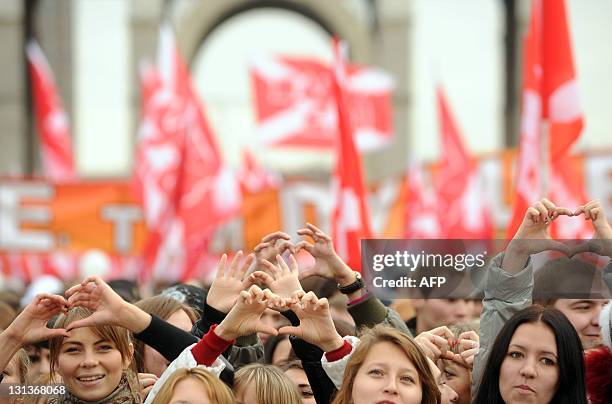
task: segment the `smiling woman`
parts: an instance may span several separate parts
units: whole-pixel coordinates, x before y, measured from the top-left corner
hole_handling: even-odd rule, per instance
[[[51,369],[60,376],[67,389],[66,394],[51,399],[49,403],[70,403],[93,402],[116,403],[140,403],[139,388],[135,374],[130,368],[132,363],[133,347],[130,342],[127,330],[121,327],[105,325],[101,326],[78,328],[71,330],[68,337],[56,337],[50,340],[50,357]],[[54,328],[66,328],[70,323],[90,316],[93,312],[84,308],[78,307],[71,310],[65,315],[61,315],[54,324]]]

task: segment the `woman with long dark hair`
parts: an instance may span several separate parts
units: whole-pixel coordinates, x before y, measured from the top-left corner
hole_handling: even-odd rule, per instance
[[[583,350],[581,342],[576,331],[567,318],[559,310],[538,306],[531,306],[513,315],[500,331],[490,351],[475,401],[476,404],[516,403],[515,402],[587,404],[584,377]]]

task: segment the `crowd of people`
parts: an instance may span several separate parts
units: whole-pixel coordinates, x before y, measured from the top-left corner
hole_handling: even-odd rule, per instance
[[[15,390],[1,389],[0,401],[43,403],[120,403],[363,404],[534,403],[612,403],[612,318],[609,300],[612,287],[612,263],[602,270],[571,257],[587,252],[612,259],[612,229],[598,200],[570,211],[544,199],[529,208],[513,240],[488,264],[482,302],[465,299],[421,299],[407,302],[383,302],[368,290],[360,276],[335,253],[332,238],[310,223],[297,232],[304,239],[295,245],[289,235],[279,231],[266,236],[251,254],[236,253],[231,261],[223,255],[210,286],[177,285],[145,300],[97,276],[90,276],[59,294],[42,293],[10,319],[1,322],[0,351],[1,383],[6,385],[62,387],[43,394],[17,394]],[[548,227],[561,215],[574,216],[591,221],[595,238],[576,247],[551,239]],[[564,255],[534,272],[532,255],[551,250]],[[560,293],[578,285],[585,275],[593,281],[584,295]],[[294,254],[304,250],[315,260],[312,268],[300,268]]]

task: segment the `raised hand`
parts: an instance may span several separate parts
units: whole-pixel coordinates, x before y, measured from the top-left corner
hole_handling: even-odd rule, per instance
[[[604,256],[612,257],[612,228],[608,222],[602,206],[599,200],[593,200],[575,210],[573,213],[575,216],[583,214],[586,221],[587,220],[591,220],[594,230],[593,239],[580,245],[573,249],[573,254],[584,252],[592,252]]]
[[[151,320],[151,316],[135,306],[125,301],[107,284],[99,276],[91,276],[84,279],[81,283],[74,286],[66,291],[70,308],[80,306],[85,307],[93,311],[93,314],[86,318],[70,323],[67,328],[69,330],[76,328],[108,324],[121,326],[135,333],[143,331],[149,324]]]
[[[548,199],[544,198],[535,204],[526,211],[523,221],[513,239],[509,244],[501,266],[506,272],[516,273],[522,270],[529,256],[547,250],[554,250],[559,251],[567,255],[571,254],[569,247],[561,242],[553,240],[549,233],[549,227],[552,222],[561,215],[573,216],[573,212],[566,208],[558,207]]]
[[[298,235],[305,237],[310,237],[314,242],[314,244],[304,240],[300,242],[296,245],[296,251],[303,249],[310,253],[315,259],[315,263],[313,267],[305,270],[300,273],[300,280],[315,275],[324,277],[334,281],[341,285],[347,285],[355,281],[355,277],[354,273],[351,269],[337,254],[334,249],[331,237],[312,224],[307,222],[306,227],[297,231]]]
[[[302,291],[297,291],[291,300],[290,307],[296,314],[300,320],[300,326],[286,326],[282,327],[277,331],[281,334],[289,334],[294,335],[312,344],[316,345],[326,352],[332,351],[341,347],[344,343],[342,338],[335,329],[329,308],[328,300],[326,298],[318,299],[316,295],[312,292],[305,293]]]
[[[239,337],[260,332],[275,335],[278,333],[276,329],[261,322],[261,316],[268,306],[269,301],[276,299],[269,291],[266,295],[257,285],[252,285],[248,291],[241,291],[235,304],[221,323],[216,328],[214,332],[220,337],[226,340],[233,340]]]
[[[63,296],[47,294],[39,294],[35,298],[14,320],[5,331],[7,335],[17,342],[21,346],[58,336],[68,336],[66,329],[53,329],[47,328],[47,322],[60,313],[66,313],[68,308],[68,304]]]
[[[273,293],[281,297],[291,297],[294,292],[303,290],[298,278],[299,273],[298,264],[293,254],[289,256],[290,265],[289,267],[280,255],[276,255],[277,266],[266,260],[261,261],[267,271],[256,271],[250,275],[250,281],[254,283],[260,281],[269,287]]]
[[[276,255],[281,255],[288,250],[293,253],[295,248],[290,240],[291,238],[289,234],[279,231],[271,233],[263,237],[260,243],[254,248],[253,252],[256,258],[256,269],[262,269],[264,265],[263,261],[272,261]]]
[[[224,253],[220,260],[215,278],[207,294],[206,303],[217,310],[224,313],[228,313],[235,304],[240,292],[248,288],[252,284],[245,275],[249,267],[255,258],[253,254],[248,255],[246,259],[242,262],[243,252],[239,251],[235,256],[230,265],[227,267],[227,255]]]
[[[453,359],[467,368],[472,369],[473,367],[475,356],[479,348],[479,335],[474,331],[468,331],[461,333],[457,340],[456,351],[459,353]]]
[[[552,239],[549,233],[549,227],[553,220],[562,215],[573,216],[573,212],[566,208],[558,207],[553,203],[544,197],[527,210],[522,223],[513,239],[528,240],[532,240],[529,242],[520,243],[532,254],[547,250],[558,250],[563,252],[567,252],[567,246]]]
[[[454,356],[451,350],[451,346],[450,342],[454,341],[455,337],[451,330],[445,326],[441,326],[431,330],[422,332],[415,338],[415,342],[420,346],[428,358],[435,362],[439,359],[453,359]]]

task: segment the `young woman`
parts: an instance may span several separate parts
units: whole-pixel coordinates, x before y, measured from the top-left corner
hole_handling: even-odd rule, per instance
[[[174,404],[178,403],[207,404],[235,404],[234,397],[230,389],[214,375],[202,368],[197,367],[190,369],[185,368],[175,371],[164,384],[153,401],[153,404]]]
[[[516,403],[520,402],[587,404],[584,377],[583,350],[578,334],[567,318],[559,310],[537,306],[530,306],[514,315],[504,326],[499,333],[490,351],[484,374],[475,400],[476,404]]]
[[[181,351],[164,372],[148,394],[145,402],[150,404],[154,401],[164,385],[172,376],[174,372],[185,368],[190,369],[201,366],[214,375],[219,376],[226,366],[221,354],[235,343],[236,338],[258,332],[265,332],[273,335],[277,335],[277,330],[260,322],[261,316],[271,301],[281,299],[269,293],[265,293],[254,284],[246,291],[241,291],[231,310],[220,324],[212,326],[198,343],[185,345],[172,339],[157,342],[166,350],[162,345],[181,345]],[[93,310],[93,314],[72,324],[69,328],[97,326],[101,324],[113,324],[117,326],[129,328],[133,332],[140,335],[156,321],[161,322],[157,317],[149,315],[137,307],[124,301],[115,293],[99,277],[90,277],[68,291],[70,305],[86,305]],[[226,268],[219,269],[224,272]]]
[[[567,245],[552,239],[549,233],[549,225],[561,215],[573,216],[575,212],[557,206],[547,199],[542,199],[527,210],[522,223],[504,252],[493,258],[487,270],[485,289],[480,325],[480,347],[474,363],[472,393],[477,395],[477,402],[513,402],[519,392],[535,402],[568,402],[586,403],[582,349],[576,332],[567,318],[555,309],[531,308],[533,288],[533,266],[529,256],[545,251],[554,250],[568,255],[572,253]],[[515,368],[526,359],[532,361],[537,358],[535,365],[529,362],[529,366]],[[579,347],[574,346],[577,338]]]
[[[278,365],[285,374],[294,384],[297,387],[301,397],[302,404],[316,404],[316,401],[314,393],[304,369],[301,360],[291,360]]]
[[[408,335],[388,326],[379,325],[364,332],[360,338],[349,336],[342,338],[335,330],[326,298],[319,299],[311,292],[298,292],[290,306],[300,320],[300,326],[289,326],[279,329],[279,333],[292,334],[320,347],[325,353],[322,361],[324,370],[339,390],[333,404],[356,404],[381,402],[439,404],[441,399],[441,394],[427,358],[416,342]]]
[[[197,319],[197,315],[195,311],[172,297],[158,295],[138,301],[135,305],[147,313],[156,316],[170,324],[187,332],[191,331],[193,325]],[[152,374],[159,377],[167,367],[169,363],[161,354],[154,349],[140,341],[134,341],[135,351],[134,356],[139,374],[142,373]]]
[[[93,402],[116,403],[141,403],[140,388],[136,374],[130,367],[133,359],[133,347],[127,330],[121,327],[103,324],[94,326],[70,329],[67,336],[54,337],[50,341],[50,357],[51,369],[61,377],[63,383],[66,387],[65,393],[50,400],[49,403],[70,403]],[[68,329],[71,323],[88,318],[93,312],[85,307],[76,307],[59,316],[54,325],[55,329]]]
[[[405,404],[419,403],[426,404],[436,404],[441,402],[440,392],[427,359],[421,350],[412,338],[392,328],[383,326],[376,326],[360,336],[359,343],[347,362],[343,377],[342,385],[333,404],[356,404],[377,402],[387,400],[391,402],[396,401]]]

